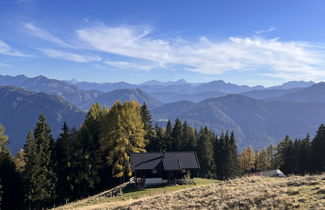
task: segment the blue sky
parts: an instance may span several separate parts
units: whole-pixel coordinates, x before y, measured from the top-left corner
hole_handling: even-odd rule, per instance
[[[122,81],[138,83],[154,79],[162,81],[171,81],[182,79],[192,82],[203,82],[221,79],[233,83],[253,85],[260,84],[268,86],[291,80],[321,81],[325,80],[325,1],[319,0],[284,0],[263,1],[259,0],[212,0],[208,1],[182,0],[115,0],[6,0],[0,0],[0,74],[5,75],[24,74],[28,76],[44,75],[51,78],[64,79],[76,79],[82,81],[111,82]]]

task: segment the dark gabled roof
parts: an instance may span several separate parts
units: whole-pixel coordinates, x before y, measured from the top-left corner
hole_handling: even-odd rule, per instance
[[[163,152],[147,153],[135,153],[131,154],[131,166],[132,170],[164,170],[166,171],[171,170],[194,169],[199,169],[200,167],[196,152],[191,151],[187,152],[169,152],[161,153]]]

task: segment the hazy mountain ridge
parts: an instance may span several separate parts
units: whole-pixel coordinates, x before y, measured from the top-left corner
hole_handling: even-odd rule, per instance
[[[252,145],[256,148],[261,148],[267,146],[272,143],[277,143],[287,134],[293,137],[303,137],[309,132],[312,136],[317,128],[325,120],[325,104],[321,103],[299,103],[280,101],[271,101],[259,100],[240,95],[228,95],[223,97],[208,99],[198,103],[180,102],[167,104],[152,110],[154,119],[160,122],[164,119],[169,119],[173,120],[178,117],[182,120],[187,120],[189,124],[198,128],[207,126],[214,130],[219,134],[227,129],[232,130],[236,133],[240,147]]]
[[[72,85],[62,81],[53,79],[49,79],[43,76],[38,76],[33,78],[29,78],[23,75],[19,75],[15,77],[9,76],[0,76],[0,86],[15,86],[23,88],[30,91],[39,92],[43,92],[49,94],[63,96],[67,100],[72,103],[84,109],[88,109],[89,101],[95,98],[101,94],[101,92],[94,90],[86,91],[74,85]]]
[[[325,103],[325,99],[324,95],[325,91],[325,82],[320,82],[309,87],[301,89],[301,90],[285,94],[278,97],[271,98],[274,100],[279,100],[297,102],[303,103],[314,102],[320,102]]]
[[[114,83],[115,87],[122,87],[124,90],[120,89],[114,89],[110,92],[102,92],[98,90],[85,90],[71,83],[53,79],[49,79],[43,76],[38,76],[33,78],[29,78],[23,75],[13,76],[0,76],[0,86],[15,86],[23,88],[27,90],[39,92],[43,92],[49,94],[61,96],[71,103],[76,105],[84,110],[88,110],[92,103],[100,102],[103,105],[111,106],[115,101],[120,100],[120,101],[133,100],[137,101],[142,104],[145,101],[148,105],[154,107],[163,104],[158,100],[141,90],[134,88],[135,89],[130,88],[126,89],[124,88],[126,83]],[[126,86],[133,87],[132,85]]]
[[[118,89],[111,91],[113,92],[104,93],[99,96],[95,98],[93,102],[97,102],[103,105],[110,107],[117,101],[125,102],[126,101],[136,101],[143,105],[144,101],[148,106],[150,108],[156,107],[162,105],[163,103],[158,100],[147,93],[140,89],[134,88],[136,89]]]
[[[85,113],[75,106],[69,103],[63,98],[58,96],[50,95],[43,93],[38,93],[27,91],[21,88],[5,86],[7,87],[0,87],[0,122],[6,129],[6,133],[9,137],[9,147],[14,154],[22,147],[25,142],[28,131],[33,129],[40,113],[44,112],[51,127],[55,135],[59,134],[61,128],[65,120],[70,127],[79,127],[83,121],[85,116]]]
[[[278,86],[267,88],[260,86],[251,87],[232,84],[220,80],[207,83],[188,83],[184,80],[173,82],[150,81],[139,85],[135,85],[123,82],[117,83],[80,83],[76,81],[67,82],[49,79],[42,76],[31,78],[20,75],[15,77],[9,76],[0,76],[0,84],[9,84],[44,93],[34,93],[13,87],[2,88],[1,97],[1,106],[7,106],[0,120],[7,128],[13,145],[17,139],[25,141],[26,129],[19,133],[19,139],[13,131],[16,126],[14,122],[22,123],[26,118],[32,118],[24,126],[33,126],[37,117],[42,110],[50,115],[50,120],[55,124],[53,129],[58,132],[63,120],[72,121],[72,125],[76,125],[82,121],[81,116],[85,114],[73,105],[74,104],[85,110],[89,108],[91,104],[98,102],[109,107],[117,100],[122,102],[132,100],[147,104],[152,111],[153,118],[160,123],[164,123],[169,119],[173,120],[177,117],[196,127],[208,126],[219,133],[223,130],[231,130],[235,131],[240,147],[252,145],[258,149],[272,143],[276,143],[287,134],[297,137],[302,137],[308,132],[313,132],[325,118],[325,105],[318,102],[325,102],[323,95],[325,91],[325,83],[319,83],[295,81]],[[104,87],[114,89],[109,92],[102,92],[98,90],[85,90],[73,84],[91,84],[98,89]],[[229,91],[245,91],[238,94],[229,95]],[[33,108],[25,104],[34,104]],[[221,89],[228,92],[224,92],[215,89]],[[161,89],[162,92],[154,92]],[[29,116],[30,112],[34,115]],[[51,96],[46,94],[54,94]],[[23,123],[20,127],[24,127]]]

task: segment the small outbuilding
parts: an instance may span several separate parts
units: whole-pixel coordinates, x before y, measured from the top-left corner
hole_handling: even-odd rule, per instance
[[[264,171],[253,173],[251,173],[250,176],[257,176],[272,177],[285,177],[285,176],[281,170],[277,169],[275,170]]]
[[[183,184],[187,182],[184,182],[192,179],[194,174],[196,174],[200,166],[198,158],[196,152],[192,151],[186,152],[164,152],[142,153],[133,153],[130,158],[131,162],[131,166],[134,176],[133,180],[136,185],[145,187],[153,185],[172,184]]]

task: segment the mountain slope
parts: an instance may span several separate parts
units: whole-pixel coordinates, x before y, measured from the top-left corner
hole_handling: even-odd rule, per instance
[[[254,90],[246,92],[241,93],[241,95],[243,95],[257,99],[266,99],[270,98],[279,97],[284,95],[290,93],[296,92],[303,89],[304,88],[299,88],[283,89],[279,89],[267,88],[269,89],[258,90]]]
[[[262,148],[267,146],[272,143],[277,143],[287,134],[293,137],[304,137],[307,133],[314,134],[318,127],[325,120],[325,104],[319,103],[306,103],[308,104],[279,101],[266,101],[254,99],[240,95],[230,95],[223,97],[208,99],[198,103],[180,102],[167,104],[152,110],[154,120],[162,123],[167,119],[173,120],[178,117],[182,120],[186,120],[193,126],[199,128],[204,126],[208,126],[219,134],[224,130],[229,129],[235,132],[238,142],[240,148],[251,145],[255,148]]]
[[[176,101],[186,100],[194,102],[198,102],[209,98],[215,97],[219,97],[227,95],[227,94],[220,91],[204,91],[206,92],[194,93],[183,93],[163,92],[155,92],[149,93],[153,96],[159,100],[164,102],[165,103],[178,102]]]
[[[29,130],[33,129],[40,113],[44,112],[51,127],[56,136],[59,132],[65,120],[70,127],[79,127],[84,119],[85,115],[80,109],[69,103],[61,97],[40,93],[30,92],[20,88],[6,86],[8,87],[0,87],[0,123],[6,127],[6,133],[9,137],[9,147],[14,154],[22,147],[25,142],[26,136]]]
[[[286,94],[278,97],[273,98],[273,99],[278,100],[306,103],[311,102],[320,102],[325,103],[325,99],[324,95],[325,91],[325,82],[321,82],[314,85],[295,92],[289,93]]]
[[[117,101],[125,102],[126,101],[136,101],[143,105],[145,101],[148,106],[152,108],[155,107],[162,105],[162,102],[159,101],[147,93],[140,89],[118,89],[111,92],[101,94],[101,95],[94,99],[93,103],[97,102],[101,104],[101,105],[105,105],[109,107]]]
[[[49,94],[55,95],[62,96],[67,100],[72,103],[84,109],[89,109],[89,102],[101,94],[99,91],[92,90],[88,91],[82,89],[74,85],[68,84],[62,81],[53,79],[49,79],[43,76],[38,76],[33,78],[29,78],[23,75],[19,75],[14,77],[10,76],[0,76],[0,86],[15,86],[23,88],[27,90],[38,92],[43,92]]]

